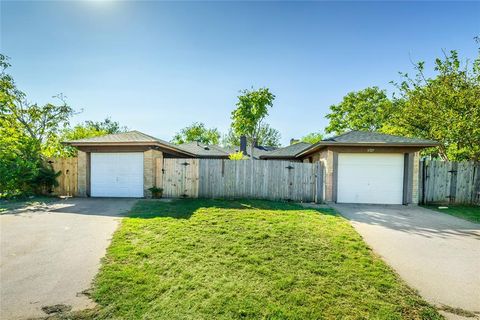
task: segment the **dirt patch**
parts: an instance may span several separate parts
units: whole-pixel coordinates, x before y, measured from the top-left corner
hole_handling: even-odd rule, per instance
[[[69,312],[72,308],[71,306],[63,304],[55,304],[57,305],[48,306],[44,306],[41,308],[43,312],[44,312],[49,315],[52,314],[58,313],[62,313]]]
[[[477,313],[459,308],[456,308],[445,305],[442,306],[438,309],[452,314],[453,314],[464,317],[473,318],[477,317]]]

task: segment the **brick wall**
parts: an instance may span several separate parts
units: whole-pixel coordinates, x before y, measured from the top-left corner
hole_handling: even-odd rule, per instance
[[[419,152],[414,152],[413,169],[412,190],[412,204],[418,204],[419,200],[419,168],[420,164],[419,159]]]
[[[148,150],[144,152],[144,196],[148,198],[151,197],[151,192],[147,190],[155,185],[156,165],[156,158],[163,158],[163,152],[156,150]]]
[[[82,151],[78,151],[77,160],[77,181],[78,185],[77,192],[77,196],[82,197],[86,197],[87,195],[87,153]]]

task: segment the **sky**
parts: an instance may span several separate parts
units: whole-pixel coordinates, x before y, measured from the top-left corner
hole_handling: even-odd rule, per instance
[[[87,120],[99,121],[108,116],[133,130],[138,130],[168,141],[182,128],[197,121],[226,133],[230,125],[230,116],[241,89],[268,87],[277,96],[266,122],[280,131],[285,146],[291,138],[298,138],[312,132],[322,131],[328,123],[325,117],[331,105],[339,103],[348,92],[374,86],[393,91],[390,81],[399,80],[398,71],[413,73],[412,61],[424,61],[431,73],[435,57],[442,56],[442,50],[457,50],[462,58],[474,60],[479,51],[473,37],[480,35],[480,2],[200,2],[78,1],[0,1],[0,52],[10,57],[10,73],[31,102],[45,103],[53,101],[52,96],[63,92],[69,104],[79,112],[72,120],[72,125]]]

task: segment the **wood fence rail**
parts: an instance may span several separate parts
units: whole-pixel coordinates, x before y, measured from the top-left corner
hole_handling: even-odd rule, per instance
[[[420,201],[422,204],[435,203],[461,204],[480,204],[480,163],[468,162],[450,162],[435,160],[423,160],[420,164],[420,178],[419,189]]]
[[[319,162],[315,164],[285,161],[255,161],[243,160],[239,161],[215,159],[163,159],[163,170],[157,170],[157,186],[164,188],[164,197],[221,198],[231,199],[236,198],[246,198],[311,202],[323,202],[323,168]]]

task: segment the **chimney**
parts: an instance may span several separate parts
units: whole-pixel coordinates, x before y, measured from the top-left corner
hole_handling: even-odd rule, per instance
[[[247,139],[245,135],[241,135],[243,136],[240,136],[240,151],[245,155],[247,155]]]
[[[300,141],[297,139],[291,138],[290,141],[290,145],[292,145],[297,143]]]

